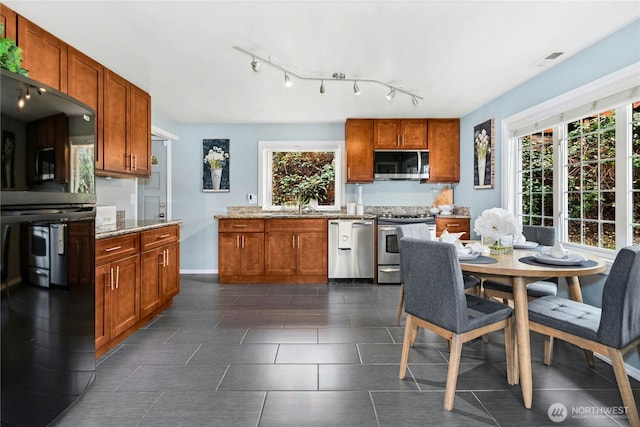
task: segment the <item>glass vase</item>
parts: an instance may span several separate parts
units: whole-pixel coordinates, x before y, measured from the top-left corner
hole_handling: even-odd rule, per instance
[[[508,236],[503,236],[497,239],[482,237],[483,245],[488,246],[490,251],[490,254],[494,255],[498,255],[513,254],[513,249],[514,235],[506,235]]]

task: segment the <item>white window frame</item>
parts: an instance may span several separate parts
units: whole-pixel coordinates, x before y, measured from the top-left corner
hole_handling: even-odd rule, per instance
[[[258,204],[266,211],[277,211],[284,210],[284,206],[278,206],[272,205],[272,192],[271,179],[273,171],[272,168],[272,156],[274,152],[288,151],[299,152],[333,152],[335,165],[335,196],[333,205],[320,205],[315,209],[319,211],[332,211],[339,210],[344,203],[344,195],[345,191],[344,182],[344,152],[345,148],[344,141],[258,141],[258,150],[259,164],[258,177],[259,183]]]
[[[554,126],[554,182],[553,186],[554,200],[554,226],[561,241],[566,234],[564,212],[559,208],[566,205],[564,189],[567,185],[563,167],[565,152],[561,143],[564,138],[564,127],[558,125],[587,115],[618,107],[627,100],[629,104],[640,95],[640,63],[635,63],[616,72],[524,111],[505,118],[501,123],[502,147],[501,151],[504,182],[502,193],[502,205],[517,216],[521,215],[517,189],[520,184],[517,173],[521,161],[518,157],[518,140],[520,136]],[[619,137],[616,149],[616,176],[621,177],[627,176],[629,180],[626,186],[616,186],[616,201],[622,206],[630,206],[631,185],[630,170],[630,154],[626,148],[630,142],[631,118],[621,114],[616,121],[616,133],[625,137],[626,146],[618,151],[618,146],[624,145]],[[631,219],[626,209],[616,209],[616,245],[617,249],[631,238]],[[578,247],[581,251],[599,256],[609,262],[613,261],[616,251],[566,243],[570,246]]]

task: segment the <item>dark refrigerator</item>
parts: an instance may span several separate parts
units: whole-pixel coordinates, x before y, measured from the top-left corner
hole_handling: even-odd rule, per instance
[[[96,124],[94,111],[66,95],[32,80],[2,69],[0,122],[2,134],[1,189],[0,196],[1,218],[1,276],[0,299],[1,329],[0,347],[1,369],[1,425],[6,426],[42,426],[50,424],[80,397],[95,377],[95,197],[94,163]]]

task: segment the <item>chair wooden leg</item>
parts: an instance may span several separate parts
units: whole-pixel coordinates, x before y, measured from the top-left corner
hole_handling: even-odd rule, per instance
[[[404,286],[402,283],[400,286],[400,293],[398,306],[397,315],[397,319],[396,324],[399,325],[401,320],[403,307],[404,303]]]
[[[451,340],[451,346],[447,378],[445,392],[444,405],[444,409],[448,411],[452,411],[454,402],[456,388],[462,349],[462,336],[458,334],[454,334]]]
[[[505,350],[507,373],[507,378],[508,384],[513,385],[517,384],[517,376],[515,375],[517,368],[515,364],[515,360],[514,347],[515,349],[514,332],[512,326],[512,319],[508,319],[507,324],[504,330]]]
[[[545,336],[544,339],[544,364],[549,366],[552,364],[553,350],[554,337],[549,336]]]
[[[609,357],[612,363],[622,401],[627,411],[627,417],[629,422],[632,427],[640,427],[640,418],[636,404],[625,368],[623,356],[619,350],[611,348],[609,350]]]
[[[408,314],[406,318],[405,326],[405,330],[402,350],[400,367],[399,376],[400,379],[404,379],[406,375],[406,371],[408,362],[409,351],[411,344],[412,330],[418,328],[413,323],[413,316]]]
[[[419,331],[420,327],[416,325],[412,331],[411,338],[410,346],[413,347],[414,347],[416,340],[417,342],[417,338]]]
[[[595,366],[595,362],[593,354],[593,352],[589,350],[584,350],[584,352],[587,362],[590,367],[594,367]]]

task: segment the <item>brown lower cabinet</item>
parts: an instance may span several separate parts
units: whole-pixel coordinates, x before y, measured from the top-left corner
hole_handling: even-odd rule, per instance
[[[470,218],[466,217],[456,217],[450,218],[436,217],[436,236],[439,237],[446,229],[450,233],[464,233],[459,239],[466,240],[470,240]]]
[[[173,298],[179,291],[179,225],[172,225],[166,227],[97,240],[96,246],[95,337],[96,357],[99,357],[171,304]]]
[[[327,219],[246,219],[219,219],[218,255],[219,277],[221,283],[326,283],[328,274]]]

